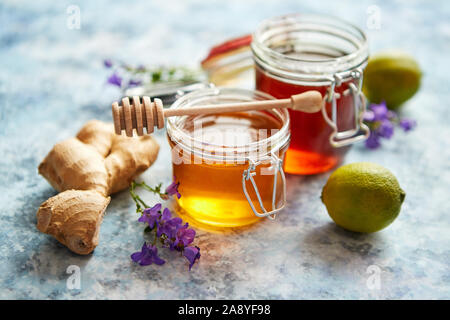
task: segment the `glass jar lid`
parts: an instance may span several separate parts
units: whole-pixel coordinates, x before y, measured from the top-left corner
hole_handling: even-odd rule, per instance
[[[279,78],[283,81],[301,84],[297,82],[312,82],[316,85],[327,85],[336,73],[343,79],[349,78],[352,71],[356,68],[365,67],[368,57],[368,43],[364,32],[357,27],[340,19],[328,16],[304,14],[290,14],[265,20],[259,26],[253,36],[251,47],[256,65],[273,76]]]
[[[273,121],[278,123],[278,128],[265,136],[260,136],[252,141],[231,144],[227,143],[219,143],[220,139],[213,140],[205,139],[204,135],[185,130],[186,121],[193,121],[186,116],[181,116],[168,118],[167,123],[167,132],[170,139],[185,152],[204,159],[220,162],[233,163],[244,163],[250,159],[254,161],[260,161],[265,158],[273,152],[277,152],[288,145],[290,137],[289,122],[289,115],[286,109],[274,109],[266,111],[252,111],[252,117],[271,117]],[[188,108],[192,106],[260,100],[274,99],[274,97],[259,91],[233,88],[218,88],[214,87],[212,88],[199,90],[185,95],[179,98],[170,108]],[[195,129],[196,123],[188,124]]]

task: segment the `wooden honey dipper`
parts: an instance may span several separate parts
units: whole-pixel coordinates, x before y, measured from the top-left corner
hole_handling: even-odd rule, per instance
[[[133,136],[133,129],[136,129],[138,136],[143,136],[145,127],[148,134],[152,133],[155,127],[161,130],[164,126],[164,119],[167,117],[189,115],[198,115],[219,113],[236,112],[259,110],[264,110],[276,108],[290,108],[294,110],[312,113],[320,111],[322,107],[322,95],[317,91],[308,91],[294,95],[286,99],[268,100],[245,102],[210,105],[204,105],[186,108],[163,109],[162,100],[155,98],[152,103],[148,96],[143,96],[141,102],[141,98],[133,95],[131,104],[128,97],[123,97],[121,106],[117,101],[112,104],[112,111],[116,135],[121,133],[124,129],[128,137]]]

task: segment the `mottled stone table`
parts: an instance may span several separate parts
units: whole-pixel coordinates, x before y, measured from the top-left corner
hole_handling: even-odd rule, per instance
[[[29,2],[9,0],[0,3],[0,178],[1,223],[0,228],[0,299],[101,299],[228,298],[245,299],[336,298],[340,299],[419,298],[450,298],[450,224],[449,211],[450,172],[449,63],[444,53],[450,52],[450,7],[447,1],[398,1],[391,5],[386,1],[377,1],[381,19],[381,28],[368,30],[366,24],[369,2],[295,1],[230,1],[219,3],[208,1],[136,1],[130,2],[76,1],[81,11],[81,29],[66,28],[68,2],[50,1]],[[378,151],[367,151],[359,144],[349,152],[346,162],[372,161],[388,167],[396,174],[407,195],[401,214],[392,226],[376,234],[362,235],[347,232],[333,225],[318,196],[329,174],[306,177],[288,176],[288,208],[273,222],[265,220],[249,229],[228,234],[199,231],[198,243],[202,250],[201,262],[188,273],[185,260],[165,251],[162,256],[168,260],[165,266],[140,267],[130,262],[129,255],[141,246],[143,225],[137,224],[132,202],[127,192],[114,195],[101,229],[100,244],[92,255],[83,257],[73,254],[50,237],[39,233],[35,227],[35,213],[38,205],[56,192],[37,173],[37,165],[54,143],[75,134],[85,121],[92,118],[110,120],[109,103],[118,97],[118,91],[105,85],[106,72],[101,64],[104,58],[120,59],[131,63],[162,64],[192,64],[200,60],[215,42],[253,30],[262,18],[295,11],[321,12],[337,15],[364,27],[369,36],[372,51],[392,47],[403,48],[418,57],[424,72],[423,89],[403,108],[403,115],[418,119],[418,128],[409,134],[399,132]],[[169,151],[162,132],[157,135],[162,147],[158,161],[142,177],[150,183],[170,182]],[[66,285],[68,265],[78,265],[81,271],[81,289],[69,289]],[[380,289],[366,285],[373,265],[380,271]]]

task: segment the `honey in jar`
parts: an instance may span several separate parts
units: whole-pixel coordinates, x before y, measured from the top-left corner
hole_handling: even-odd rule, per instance
[[[348,150],[351,143],[366,138],[369,132],[362,122],[361,116],[365,106],[364,99],[361,90],[362,72],[367,62],[368,52],[366,37],[360,29],[343,21],[331,17],[312,15],[295,14],[265,20],[253,35],[252,49],[255,66],[256,89],[268,93],[277,98],[284,98],[309,90],[319,90],[325,97],[322,112],[310,114],[298,111],[289,110],[291,122],[291,143],[286,155],[284,171],[295,174],[313,174],[327,171],[340,163]]]
[[[177,201],[179,211],[200,223],[220,227],[234,227],[247,225],[260,220],[262,216],[269,216],[283,205],[285,188],[282,161],[289,142],[289,117],[286,110],[275,109],[268,111],[258,111],[176,117],[168,119],[167,129],[169,142],[172,150],[173,174],[180,183],[179,190],[182,196]],[[182,97],[175,102],[172,108],[195,106],[206,104],[238,102],[273,98],[265,94],[249,90],[211,88],[194,92]]]

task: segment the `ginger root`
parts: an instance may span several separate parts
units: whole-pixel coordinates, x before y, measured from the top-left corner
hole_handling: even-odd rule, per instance
[[[37,226],[39,230],[53,236],[71,250],[79,254],[88,254],[94,250],[98,243],[98,234],[104,212],[110,200],[109,195],[127,188],[133,179],[153,164],[157,157],[159,149],[157,142],[150,136],[128,138],[114,134],[113,125],[93,120],[85,124],[76,137],[57,143],[38,167],[39,173],[57,190],[61,193],[42,203],[37,213]]]
[[[79,254],[87,254],[93,251],[98,244],[98,240],[99,228],[102,221],[105,210],[110,201],[110,197],[106,197],[95,190],[66,190],[42,203],[39,209],[37,217],[37,228],[42,232],[53,235],[59,241],[73,251]]]

